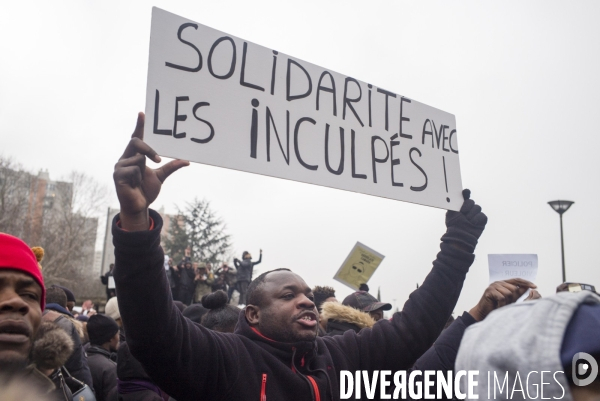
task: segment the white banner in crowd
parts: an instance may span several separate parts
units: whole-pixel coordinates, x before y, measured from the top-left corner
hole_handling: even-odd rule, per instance
[[[217,166],[458,211],[463,202],[455,116],[395,93],[224,33],[153,7],[146,103],[145,141],[161,155]]]
[[[535,284],[537,278],[538,266],[538,258],[537,254],[488,254],[489,272],[489,283],[514,278],[522,278]],[[519,300],[520,301],[527,297],[530,291],[529,289]]]

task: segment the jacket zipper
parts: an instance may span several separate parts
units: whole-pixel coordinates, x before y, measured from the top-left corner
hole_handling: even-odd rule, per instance
[[[315,401],[320,401],[320,395],[318,387],[315,380],[310,376],[307,375],[306,377],[307,377],[311,384],[313,388],[315,396]]]
[[[263,372],[262,377],[261,394],[260,401],[266,401],[266,388],[267,374]]]
[[[296,348],[292,347],[293,352],[292,359],[292,365],[291,367],[293,372],[299,374],[307,380],[312,387],[314,394],[314,396],[313,401],[321,401],[320,397],[320,393],[317,385],[315,380],[310,376],[308,375],[304,375],[296,370],[294,361],[295,361]],[[302,362],[302,366],[304,366],[304,357],[303,355]],[[266,380],[266,373],[263,378],[263,380]]]

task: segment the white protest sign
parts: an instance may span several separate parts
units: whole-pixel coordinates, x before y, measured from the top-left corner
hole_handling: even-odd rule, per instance
[[[224,33],[153,7],[146,102],[145,141],[161,155],[270,176],[458,211],[463,202],[455,116],[395,93]],[[364,62],[377,63],[378,59]]]
[[[381,263],[385,256],[381,254],[361,243],[357,242],[341,266],[335,274],[334,279],[357,291],[362,283],[366,284],[374,273]]]
[[[116,288],[115,281],[113,276],[109,276],[108,281],[108,289],[114,289]]]
[[[514,278],[522,278],[535,284],[537,278],[538,266],[538,259],[537,254],[488,254],[489,274],[489,283]],[[518,302],[521,301],[529,295],[530,289],[523,296],[519,298]]]

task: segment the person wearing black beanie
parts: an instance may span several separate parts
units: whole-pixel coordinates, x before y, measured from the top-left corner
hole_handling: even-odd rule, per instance
[[[72,313],[74,307],[76,303],[76,299],[73,292],[68,288],[63,286],[57,285],[52,285],[52,287],[56,287],[62,289],[65,293],[67,298],[67,302],[66,305],[68,310]]]
[[[90,317],[87,324],[87,328],[91,346],[87,349],[89,367],[91,372],[97,401],[103,401],[112,400],[117,398],[117,375],[116,352],[119,346],[119,327],[115,320],[110,317],[105,315],[98,314]]]

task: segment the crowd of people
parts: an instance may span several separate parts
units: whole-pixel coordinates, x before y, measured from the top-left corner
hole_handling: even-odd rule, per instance
[[[189,250],[177,265],[170,259],[166,267],[160,240],[162,217],[149,207],[159,194],[163,180],[188,163],[177,159],[155,170],[145,166],[146,158],[156,162],[161,160],[142,139],[144,117],[140,113],[134,135],[115,167],[114,180],[122,211],[112,222],[116,263],[109,273],[115,283],[114,294],[108,286],[105,313],[98,313],[90,304],[77,316],[73,313],[76,301],[70,288],[45,285],[38,259],[26,243],[10,235],[0,234],[0,400],[180,400],[337,400],[345,398],[343,371],[359,376],[381,371],[400,372],[440,371],[449,376],[454,371],[480,371],[478,399],[512,399],[547,398],[591,401],[600,399],[600,375],[585,377],[577,376],[576,359],[583,354],[600,361],[600,299],[593,286],[560,284],[557,294],[542,298],[535,284],[520,278],[496,282],[483,289],[480,302],[454,319],[452,314],[474,257],[475,248],[488,219],[466,189],[460,212],[448,211],[438,254],[424,283],[411,294],[401,310],[386,320],[383,315],[392,305],[376,300],[365,287],[339,301],[332,287],[307,285],[300,275],[288,269],[269,270],[253,278],[253,267],[257,264],[246,251],[233,267],[223,264],[215,272],[209,263],[192,260]],[[357,388],[354,399],[391,399],[383,380],[362,392]],[[456,395],[421,378],[417,387],[433,386],[434,399],[453,399]],[[485,376],[487,371],[510,383],[499,391]],[[411,388],[401,394],[404,399],[424,399]],[[535,376],[530,380],[531,372],[550,371],[554,378]],[[239,307],[228,302],[236,289],[240,295]],[[529,290],[525,302],[515,302]]]
[[[235,267],[229,266],[228,262],[224,262],[214,272],[212,262],[195,262],[191,256],[191,248],[187,247],[184,252],[185,256],[179,263],[175,264],[172,258],[166,257],[165,269],[173,300],[178,301],[188,306],[194,303],[201,303],[202,298],[206,295],[220,290],[226,292],[229,304],[233,298],[234,292],[238,292],[237,304],[243,306],[246,302],[246,295],[248,286],[252,279],[254,267],[262,262],[262,248],[258,261],[252,261],[252,255],[245,250],[242,254],[242,260],[235,258],[233,260]],[[116,295],[116,290],[111,287],[114,265],[110,263],[109,270],[101,277],[101,281],[106,287],[107,301]]]

